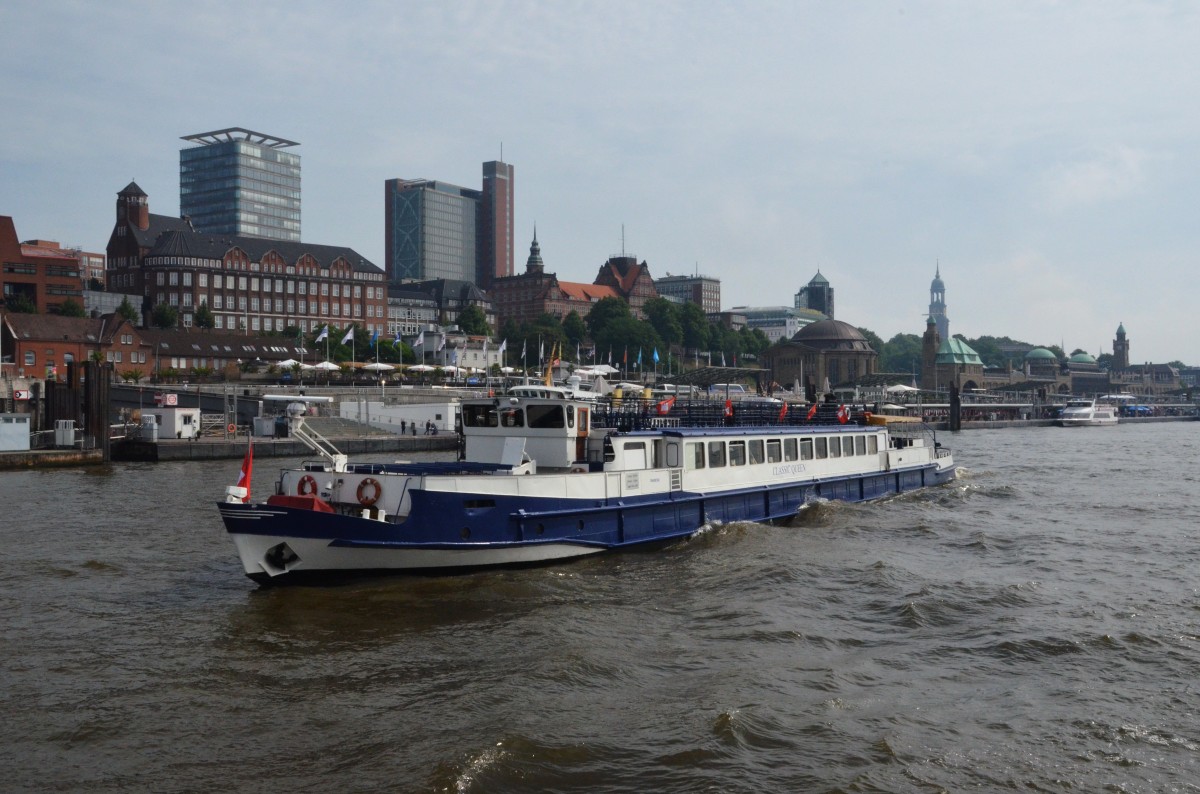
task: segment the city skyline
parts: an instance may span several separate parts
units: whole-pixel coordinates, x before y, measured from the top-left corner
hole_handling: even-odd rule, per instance
[[[1128,330],[1133,361],[1200,361],[1187,294],[1196,235],[1189,214],[1200,157],[1192,143],[1200,118],[1194,103],[1200,11],[1188,5],[1101,6],[1083,3],[929,4],[913,7],[754,4],[698,10],[667,6],[465,5],[444,9],[370,4],[343,10],[301,5],[286,15],[246,18],[229,2],[197,10],[128,2],[117,15],[84,4],[15,2],[0,10],[0,55],[10,122],[0,143],[0,214],[13,215],[20,235],[103,251],[116,192],[133,179],[156,199],[156,212],[177,215],[179,138],[198,129],[259,128],[304,143],[304,241],[352,247],[380,266],[385,260],[380,183],[398,174],[475,186],[481,161],[502,160],[522,171],[514,196],[515,248],[527,246],[536,226],[547,268],[567,280],[586,281],[607,258],[624,250],[648,262],[655,277],[697,271],[721,279],[723,306],[780,304],[820,270],[838,290],[838,317],[884,337],[923,332],[930,281],[939,265],[954,331],[1109,353],[1118,323]],[[231,32],[317,54],[308,59],[280,58],[271,47],[247,49],[236,59],[215,58]],[[38,55],[53,40],[55,57]]]

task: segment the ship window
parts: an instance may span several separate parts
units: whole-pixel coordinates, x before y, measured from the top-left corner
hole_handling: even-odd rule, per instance
[[[784,440],[784,459],[787,461],[793,461],[797,459],[797,439],[793,438],[788,438]],[[809,446],[811,450],[811,441],[809,441]]]
[[[814,456],[813,439],[802,439],[800,443],[801,460],[812,460]]]
[[[713,468],[724,467],[726,464],[725,443],[722,441],[710,441],[708,444],[708,451],[709,467]]]
[[[689,442],[687,445],[687,467],[690,469],[701,469],[705,468],[705,455],[703,442]]]
[[[868,450],[868,454],[878,454],[878,441],[876,436],[873,435],[867,438]]]
[[[494,406],[488,405],[468,405],[464,412],[464,422],[467,427],[496,427],[498,424],[497,412]]]
[[[575,411],[574,406],[567,405],[566,408],[566,421],[567,427],[572,428],[575,426]]]
[[[855,436],[855,455],[863,455],[867,454],[866,443],[866,437],[860,436]]]
[[[815,457],[818,459],[824,459],[828,457],[828,445],[826,437],[818,437],[814,439],[815,445]]]
[[[829,439],[828,450],[828,456],[831,458],[837,458],[841,457],[841,440],[837,437],[833,437]]]
[[[764,450],[764,441],[760,440],[752,440],[748,442],[749,462],[752,464],[758,464],[763,463],[765,459]]]
[[[563,406],[550,404],[544,405],[532,404],[526,408],[528,426],[532,428],[548,429],[553,428],[560,428],[565,427]]]
[[[524,427],[524,413],[521,408],[511,408],[500,411],[500,422],[503,427]]]
[[[842,437],[842,448],[843,456],[847,457],[851,457],[855,455],[854,446],[854,437],[850,436]]]
[[[731,441],[729,444],[729,465],[734,466],[746,465],[746,441]]]
[[[678,442],[669,442],[666,446],[666,465],[669,467],[678,467],[680,464],[680,451]]]
[[[774,463],[782,461],[782,455],[781,442],[778,438],[766,441],[766,450],[767,462]]]

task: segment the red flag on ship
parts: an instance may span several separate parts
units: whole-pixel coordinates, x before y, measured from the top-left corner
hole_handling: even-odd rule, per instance
[[[244,458],[236,486],[246,488],[246,496],[241,500],[248,503],[250,495],[253,461],[253,448],[251,443],[248,447],[247,452]]]
[[[788,405],[785,400],[782,405],[779,413],[778,420],[781,424],[783,422],[788,412]]]
[[[843,424],[848,422],[850,415],[849,409],[844,404],[839,406],[837,414],[838,421]]]
[[[724,416],[727,418],[733,418],[733,405],[732,400],[728,399],[725,401],[724,412]]]
[[[812,420],[815,415],[816,415],[818,406],[815,402],[807,412],[806,417],[807,420]]]
[[[672,396],[659,402],[657,405],[657,413],[660,415],[665,415],[669,413],[675,403],[676,397]]]

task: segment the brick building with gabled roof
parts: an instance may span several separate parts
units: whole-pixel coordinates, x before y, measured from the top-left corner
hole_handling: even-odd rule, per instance
[[[187,219],[150,214],[147,194],[133,181],[118,193],[116,222],[107,247],[108,263],[107,290],[143,295],[141,310],[146,317],[159,304],[169,305],[179,313],[181,326],[190,327],[202,303],[212,312],[217,329],[255,334],[295,328],[311,332],[325,324],[342,325],[353,323],[372,331],[387,332],[385,272],[350,248],[222,234],[196,233]]]
[[[141,368],[147,374],[148,352],[140,330],[119,315],[106,315],[94,318],[67,317],[59,315],[4,313],[0,330],[5,358],[11,356],[13,372],[5,371],[17,377],[53,380],[65,377],[65,365],[72,362],[82,362],[95,357],[115,364],[117,368]]]
[[[604,286],[610,286],[628,302],[633,316],[639,319],[645,319],[643,308],[646,302],[658,296],[658,292],[646,262],[638,263],[636,257],[623,255],[610,257],[600,268],[594,284]]]
[[[601,268],[594,284],[560,281],[554,273],[546,273],[535,230],[525,273],[495,280],[488,291],[500,325],[510,320],[518,324],[530,322],[547,313],[561,320],[574,310],[585,319],[595,304],[606,297],[621,298],[628,302],[635,317],[643,317],[642,308],[647,300],[658,295],[645,263],[637,264],[636,259],[616,257],[609,259]]]

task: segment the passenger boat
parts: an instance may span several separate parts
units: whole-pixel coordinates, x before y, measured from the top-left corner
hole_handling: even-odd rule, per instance
[[[272,494],[263,504],[247,501],[249,460],[239,486],[231,486],[218,509],[239,553],[246,575],[261,584],[385,572],[451,572],[488,567],[536,564],[688,538],[707,525],[742,521],[767,522],[788,519],[813,500],[867,500],[947,482],[956,476],[951,452],[936,442],[932,429],[918,421],[898,422],[832,403],[815,406],[704,401],[603,398],[568,386],[518,386],[503,396],[464,400],[461,405],[461,441],[458,461],[434,462],[352,463],[304,422],[304,405],[289,407],[289,431],[323,457],[282,471]]]
[[[1111,404],[1087,399],[1069,400],[1064,407],[1058,421],[1059,426],[1067,427],[1094,426],[1114,425],[1118,423],[1117,407]]]

